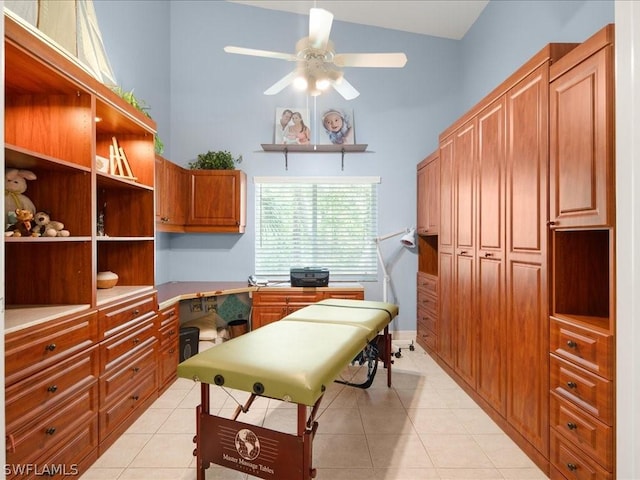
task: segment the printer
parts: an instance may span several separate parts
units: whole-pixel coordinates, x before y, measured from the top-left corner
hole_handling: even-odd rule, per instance
[[[292,287],[324,287],[328,286],[329,280],[329,272],[328,268],[320,267],[292,267],[290,270],[290,282]]]

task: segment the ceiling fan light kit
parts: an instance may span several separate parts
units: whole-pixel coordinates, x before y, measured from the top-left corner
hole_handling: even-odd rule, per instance
[[[345,78],[339,67],[368,67],[401,68],[406,64],[407,58],[404,53],[356,53],[336,54],[333,45],[329,38],[333,20],[333,14],[326,10],[318,8],[311,8],[309,19],[309,36],[301,38],[296,44],[296,54],[291,54],[230,46],[224,48],[225,52],[230,53],[280,59],[297,62],[296,69],[279,80],[265,91],[265,95],[275,95],[291,84],[298,90],[307,91],[310,96],[317,96],[332,87],[347,100],[355,98],[360,94]]]

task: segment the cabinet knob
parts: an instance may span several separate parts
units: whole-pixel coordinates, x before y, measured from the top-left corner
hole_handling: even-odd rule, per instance
[[[548,221],[547,224],[549,226],[555,226],[556,224],[556,222],[554,221]]]
[[[56,428],[54,427],[50,427],[46,429],[45,432],[48,435],[52,435],[56,432]]]
[[[140,370],[140,368],[136,366],[131,368],[134,373],[138,373]]]
[[[47,351],[54,351],[56,349],[56,345],[57,344],[54,343],[50,344],[45,347]]]
[[[169,354],[173,354],[177,351],[173,348],[172,348],[168,351]]]
[[[570,348],[575,349],[577,348],[577,344],[576,342],[572,340],[568,340],[567,342],[567,346]]]
[[[48,393],[49,392],[54,393],[56,392],[58,388],[57,385],[52,385],[47,388]]]
[[[136,310],[133,310],[132,314],[135,316],[139,315],[140,314],[140,310],[138,309],[134,309]]]
[[[176,331],[175,333],[175,330],[170,330],[169,333],[169,335],[175,335]]]
[[[567,463],[567,465],[566,465],[569,470],[572,471],[572,472],[577,470],[578,468],[579,467],[575,464],[571,463]]]
[[[133,344],[136,345],[140,342],[140,339],[136,337],[136,338],[133,339]]]
[[[139,395],[136,394],[136,395],[131,396],[131,399],[135,401],[139,400]]]
[[[578,425],[572,422],[568,422],[567,424],[567,428],[570,430],[576,430]]]
[[[574,389],[577,388],[577,384],[575,382],[571,381],[569,381],[568,383],[567,381],[567,385],[570,389]]]

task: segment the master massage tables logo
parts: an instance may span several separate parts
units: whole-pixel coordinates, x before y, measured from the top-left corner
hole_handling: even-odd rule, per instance
[[[249,461],[256,459],[260,453],[260,443],[256,434],[250,430],[246,429],[240,429],[235,436],[235,444],[236,450],[241,457]]]

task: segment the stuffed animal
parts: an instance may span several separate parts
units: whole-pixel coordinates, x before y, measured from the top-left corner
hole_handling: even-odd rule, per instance
[[[66,237],[70,236],[70,232],[64,229],[64,225],[62,222],[51,220],[50,215],[46,212],[37,212],[33,219],[35,224],[32,228],[32,230],[37,236],[52,237]]]
[[[34,214],[36,213],[36,208],[32,201],[24,193],[27,189],[27,180],[34,180],[37,178],[35,174],[28,170],[21,170],[10,168],[5,170],[5,228],[15,224],[19,221],[15,216],[16,209],[26,210]]]
[[[38,236],[32,233],[32,227],[33,213],[28,210],[24,209],[16,209],[14,213],[17,221],[14,225],[10,226],[10,230],[4,233],[7,236],[19,237],[26,236]]]

